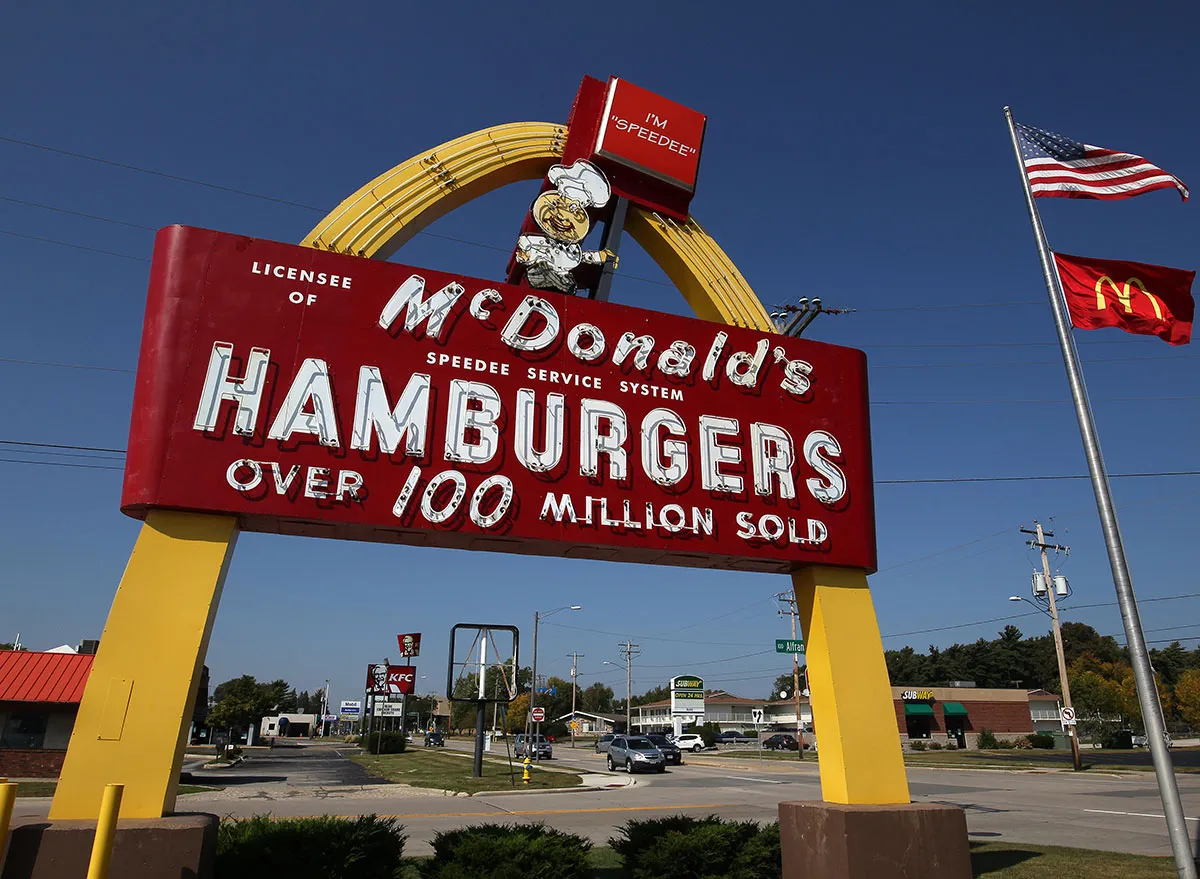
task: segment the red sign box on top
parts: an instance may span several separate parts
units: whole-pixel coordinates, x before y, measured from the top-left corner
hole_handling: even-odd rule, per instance
[[[604,111],[596,138],[595,154],[626,165],[691,193],[695,188],[707,116],[626,81],[614,77],[609,80]]]
[[[151,274],[122,499],[122,511],[140,518],[156,507],[236,516],[244,530],[546,555],[781,572],[816,563],[874,570],[876,565],[865,356],[856,350],[575,297],[560,296],[452,274],[175,225],[158,232]]]

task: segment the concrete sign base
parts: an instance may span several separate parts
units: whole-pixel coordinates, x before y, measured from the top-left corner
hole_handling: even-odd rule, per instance
[[[132,879],[159,877],[188,877],[192,879],[213,879],[219,818],[209,814],[185,814],[145,821],[120,819],[116,833],[109,876]],[[42,818],[25,818],[13,820],[8,852],[3,864],[2,879],[58,879],[62,877],[81,877],[86,876],[96,827],[96,821],[78,820],[48,821]]]
[[[784,802],[779,807],[784,879],[818,876],[831,879],[972,879],[965,813],[958,807],[928,804],[884,805],[848,805],[819,802]]]

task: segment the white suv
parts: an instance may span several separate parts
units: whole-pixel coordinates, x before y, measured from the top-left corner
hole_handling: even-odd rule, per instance
[[[700,752],[706,748],[703,738],[697,734],[682,734],[674,738],[674,744],[682,751]]]

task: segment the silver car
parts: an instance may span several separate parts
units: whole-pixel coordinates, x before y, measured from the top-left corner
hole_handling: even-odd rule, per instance
[[[602,753],[608,753],[609,747],[616,735],[609,733],[601,736],[597,741],[595,745],[595,751],[597,754]]]
[[[611,742],[608,750],[607,763],[609,771],[616,771],[617,766],[622,766],[631,774],[641,771],[649,771],[664,772],[666,767],[665,757],[649,738],[642,736],[633,736],[617,735]]]
[[[545,736],[540,734],[528,736],[520,734],[515,737],[514,748],[514,756],[518,758],[525,758],[527,750],[529,757],[537,759],[552,759],[552,746]]]

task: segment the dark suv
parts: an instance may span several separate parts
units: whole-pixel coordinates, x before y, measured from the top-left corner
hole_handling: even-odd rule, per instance
[[[680,749],[664,735],[660,734],[652,733],[646,736],[662,753],[665,759],[668,764],[682,765],[682,753]]]

